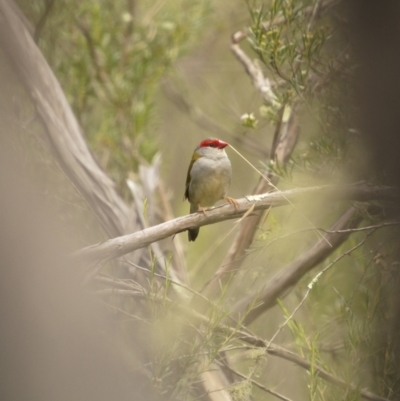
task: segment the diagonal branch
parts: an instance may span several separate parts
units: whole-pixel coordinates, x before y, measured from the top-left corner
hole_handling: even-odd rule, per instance
[[[226,273],[237,271],[241,264],[246,251],[250,246],[253,240],[258,227],[263,216],[263,212],[254,213],[254,214],[244,222],[234,240],[228,252],[225,257],[221,266],[213,277],[204,287],[202,291],[205,295],[211,298],[217,297],[221,288],[231,276]],[[289,159],[296,145],[299,134],[299,127],[297,113],[298,101],[291,106],[287,105],[280,105],[279,119],[276,125],[272,147],[270,153],[270,161],[274,163],[286,164]],[[255,88],[261,95],[265,103],[278,107],[277,99],[272,89],[270,80],[264,75],[261,69],[240,47],[240,43],[246,36],[245,32],[239,31],[232,36],[231,50],[235,56],[242,65],[252,81]],[[278,181],[277,177],[268,173],[268,181],[261,177],[253,192],[255,194],[260,194],[275,189]]]
[[[221,266],[214,276],[205,286],[202,291],[207,296],[211,298],[218,296],[220,289],[230,277],[230,273],[238,270],[243,260],[246,251],[250,246],[264,213],[256,213],[245,221],[230,248]],[[290,108],[286,105],[281,105],[279,120],[275,128],[274,138],[271,151],[270,160],[281,164],[286,164],[290,157],[296,145],[299,134],[299,127],[297,115],[298,101]],[[255,63],[243,50],[240,46],[240,42],[247,37],[247,31],[240,31],[233,34],[231,42],[231,50],[237,59],[243,66],[246,72],[249,76],[255,88],[261,95],[265,103],[278,106],[277,99],[273,91],[271,81],[264,74],[260,66]],[[318,15],[339,3],[342,0],[326,0],[303,9],[302,14],[311,16],[308,26],[310,28]],[[264,179],[261,178],[254,191],[256,195],[267,191],[275,187],[278,181],[276,176],[268,175],[273,185],[269,185]],[[273,26],[281,24],[286,21],[284,17],[280,17],[268,23],[263,25],[263,29],[267,30]],[[289,117],[284,119],[284,114],[289,114]]]
[[[253,241],[254,237],[263,215],[263,211],[255,213],[244,221],[220,267],[212,278],[204,287],[202,291],[207,297],[214,298],[218,296],[221,286],[223,287],[230,276],[228,273],[237,271],[241,264],[246,251],[250,246]],[[276,126],[273,144],[271,151],[271,159],[280,163],[286,163],[290,156],[296,144],[298,135],[298,126],[295,108],[293,106],[289,119],[283,123],[283,109],[282,107],[280,121]],[[278,179],[270,174],[268,176],[270,182],[261,177],[256,187],[252,193],[259,194],[273,190],[276,186]]]
[[[399,200],[399,195],[397,190],[391,187],[377,187],[362,183],[354,185],[331,185],[315,187],[295,189],[282,192],[273,192],[238,199],[238,208],[236,209],[232,206],[227,204],[210,209],[207,214],[197,213],[177,218],[155,226],[127,235],[111,239],[105,242],[85,248],[75,253],[74,256],[92,265],[97,265],[147,246],[152,243],[194,227],[199,227],[243,216],[252,207],[256,211],[296,202],[309,201],[309,197],[329,197],[331,201],[349,199],[361,201],[376,200]]]
[[[279,399],[283,400],[284,401],[292,401],[292,400],[275,391],[270,389],[258,382],[243,374],[229,366],[227,363],[223,363],[224,368],[228,369],[229,371],[238,376],[246,381],[247,381],[264,391],[274,396]]]
[[[46,149],[77,191],[84,199],[100,223],[106,238],[119,236],[144,228],[134,206],[128,206],[118,192],[114,183],[96,161],[86,142],[81,128],[58,81],[34,40],[18,7],[10,0],[0,1],[0,46],[21,82],[36,109],[37,114],[43,127],[43,133],[39,139],[42,145]],[[131,256],[134,263],[146,258],[146,252],[139,252]]]
[[[308,360],[289,350],[255,335],[248,331],[240,325],[241,329],[220,324],[217,327],[225,336],[227,332],[233,337],[253,347],[264,349],[266,354],[280,358],[293,363],[307,370],[313,370],[322,379],[343,389],[350,389],[353,391],[359,391],[362,398],[372,401],[389,401],[387,398],[381,397],[365,389],[361,389],[354,384],[349,383],[337,376],[329,372],[322,367],[314,363],[310,363]],[[176,302],[164,297],[155,296],[152,300],[155,302],[163,302],[167,301],[177,308],[177,312],[197,321],[208,327],[210,323],[210,318],[200,313],[181,302]],[[144,298],[146,295],[132,289],[128,290],[131,286],[124,284],[123,288],[128,288],[125,290],[119,290],[114,293],[115,295],[126,296],[137,298]],[[229,366],[225,365],[226,368],[246,380],[250,378],[243,375]],[[269,389],[259,383],[252,381],[253,384],[269,392]],[[112,292],[103,290],[97,293],[100,295],[107,295]],[[113,280],[104,280],[111,284]],[[226,351],[234,349],[229,347]],[[272,395],[278,396],[278,392]],[[222,357],[221,361],[225,364]]]
[[[362,398],[372,401],[389,401],[388,399],[377,395],[366,389],[361,389],[354,384],[348,383],[344,380],[330,373],[321,367],[315,364],[312,364],[304,358],[286,349],[274,344],[270,344],[269,342],[258,337],[252,336],[245,333],[239,337],[244,341],[257,347],[265,348],[267,354],[272,355],[291,362],[305,369],[310,371],[313,369],[318,376],[322,379],[343,389],[349,389],[352,391],[359,392]]]
[[[35,42],[38,43],[42,32],[46,22],[50,14],[55,2],[55,0],[47,0],[45,3],[45,9],[38,22],[35,28],[34,37]]]
[[[272,86],[270,81],[263,73],[260,66],[255,63],[242,49],[239,44],[247,35],[241,31],[240,31],[233,34],[231,40],[231,50],[235,56],[245,69],[246,73],[248,74],[251,79],[254,86],[260,93],[265,103],[270,104],[275,104],[277,100],[275,95],[272,90]]]
[[[106,234],[113,236],[121,235],[141,226],[134,215],[117,192],[114,184],[97,163],[88,147],[78,122],[57,79],[19,16],[11,5],[10,1],[0,1],[0,46],[9,59],[37,110],[45,131],[44,140],[54,157],[60,164],[62,169],[72,183],[89,205],[102,224]]]
[[[350,235],[351,231],[330,233],[310,248],[304,252],[294,261],[289,264],[268,281],[260,293],[247,296],[238,302],[233,308],[234,314],[244,315],[249,306],[257,302],[256,306],[246,314],[244,320],[247,325],[252,322],[264,312],[274,306],[277,298],[283,294],[292,287],[309,271],[321,262],[340,246]],[[356,227],[363,220],[355,207],[350,207],[329,230],[336,231]]]

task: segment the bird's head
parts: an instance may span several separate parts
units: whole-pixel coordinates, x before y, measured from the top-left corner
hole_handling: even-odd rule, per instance
[[[223,157],[226,155],[224,149],[226,147],[229,145],[228,143],[218,139],[214,138],[210,138],[203,140],[197,147],[195,153],[197,153],[199,157],[215,157],[220,158],[218,157]]]

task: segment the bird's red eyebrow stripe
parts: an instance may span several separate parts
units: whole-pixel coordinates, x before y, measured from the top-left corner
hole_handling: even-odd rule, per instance
[[[218,139],[206,139],[201,142],[199,146],[202,147],[207,147],[213,145],[218,148],[221,149],[229,145],[225,142]]]
[[[218,146],[219,144],[219,140],[217,139],[205,139],[207,140],[203,140],[200,144],[200,147],[206,147],[212,145],[210,144],[215,144],[213,145]]]

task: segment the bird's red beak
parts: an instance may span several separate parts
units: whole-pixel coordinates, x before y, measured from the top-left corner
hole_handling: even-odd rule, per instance
[[[221,140],[219,140],[218,143],[218,148],[221,149],[222,149],[229,145],[228,143]]]

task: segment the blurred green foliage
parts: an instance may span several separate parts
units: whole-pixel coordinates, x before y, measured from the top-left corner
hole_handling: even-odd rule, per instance
[[[198,37],[210,11],[209,0],[186,0],[143,2],[132,1],[72,1],[54,2],[50,0],[36,1],[20,0],[19,4],[37,29],[43,16],[48,15],[38,40],[41,48],[59,80],[91,146],[103,167],[109,171],[122,191],[128,173],[136,170],[139,163],[151,160],[158,148],[156,132],[158,121],[154,110],[160,83],[181,56],[191,47]]]
[[[316,178],[342,180],[344,171],[354,168],[354,154],[361,147],[365,158],[365,151],[351,122],[356,111],[356,106],[353,101],[354,80],[352,76],[355,67],[348,41],[342,31],[340,16],[336,16],[336,22],[328,15],[317,15],[322,2],[301,2],[294,0],[272,0],[271,2],[255,1],[249,3],[249,10],[252,23],[249,29],[248,42],[256,55],[265,75],[271,81],[274,100],[270,103],[264,102],[259,111],[261,118],[276,124],[279,120],[279,111],[283,105],[292,105],[297,102],[302,103],[301,122],[302,139],[288,166],[270,165],[269,169],[282,178],[288,178],[288,171],[293,169],[292,165],[296,166],[296,172],[314,176]],[[354,171],[355,177],[359,171]]]

